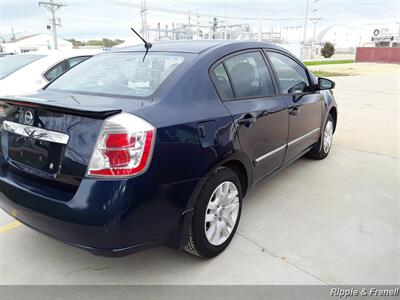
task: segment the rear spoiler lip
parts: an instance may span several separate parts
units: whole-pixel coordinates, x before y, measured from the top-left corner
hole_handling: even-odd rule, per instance
[[[102,110],[101,108],[98,110],[81,109],[70,107],[54,105],[49,104],[45,103],[40,103],[40,99],[35,100],[34,98],[24,98],[27,99],[22,101],[23,97],[15,98],[1,97],[0,102],[4,102],[11,105],[45,109],[50,111],[57,112],[67,113],[73,115],[83,116],[98,119],[104,119],[112,115],[122,112],[122,109],[106,109]]]

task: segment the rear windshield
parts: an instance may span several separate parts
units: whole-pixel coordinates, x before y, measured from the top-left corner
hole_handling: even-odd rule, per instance
[[[45,55],[33,54],[21,54],[19,55],[9,55],[1,57],[0,58],[0,79],[2,79],[11,74],[15,72],[25,66],[43,57],[45,57]]]
[[[126,52],[124,53],[109,53],[95,56],[83,62],[61,76],[48,86],[48,89],[53,89],[80,93],[91,93],[126,96],[141,97],[145,97],[150,96],[173,71],[187,59],[188,55],[179,53],[171,53],[149,52],[143,61],[144,52]]]

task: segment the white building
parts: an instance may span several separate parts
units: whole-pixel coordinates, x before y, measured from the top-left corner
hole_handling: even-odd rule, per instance
[[[34,51],[41,51],[53,49],[53,39],[52,35],[48,34],[35,34],[15,39],[5,43],[0,44],[0,52],[5,53],[22,53]],[[69,50],[73,48],[72,43],[66,40],[58,39],[58,50]]]
[[[336,49],[354,49],[359,46],[360,46],[361,42],[361,34],[344,26],[331,26],[325,28],[321,31],[317,37],[317,41],[321,46],[326,42],[330,42],[334,45]]]

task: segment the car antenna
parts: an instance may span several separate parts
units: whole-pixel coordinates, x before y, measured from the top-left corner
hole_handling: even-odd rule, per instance
[[[144,43],[144,45],[146,50],[145,54],[143,58],[143,62],[145,59],[146,55],[147,55],[149,50],[152,46],[152,44],[151,43],[146,41],[141,35],[132,28],[131,29]]]

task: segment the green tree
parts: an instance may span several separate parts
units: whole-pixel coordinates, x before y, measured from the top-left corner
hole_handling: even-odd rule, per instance
[[[124,40],[117,39],[113,40],[105,38],[104,38],[100,40],[90,40],[85,43],[87,44],[85,45],[90,46],[107,47],[108,48],[115,46],[122,43],[123,41]]]
[[[326,42],[321,50],[321,55],[326,58],[328,58],[332,57],[335,51],[334,45],[332,43],[328,42]]]
[[[69,39],[66,40],[70,41],[73,45],[75,47],[84,46],[103,47],[110,48],[124,42],[124,40],[118,39],[113,40],[105,38],[103,38],[100,40],[88,40],[87,42],[83,41],[80,41],[73,38]]]
[[[104,46],[103,43],[103,41],[101,40],[88,40],[85,44],[88,46],[100,46],[100,47]]]
[[[69,39],[66,40],[72,43],[74,47],[84,46],[85,44],[85,42],[77,40],[73,38]]]
[[[105,47],[112,47],[122,43],[123,42],[125,41],[118,39],[112,40],[105,38],[102,39],[103,45]]]

